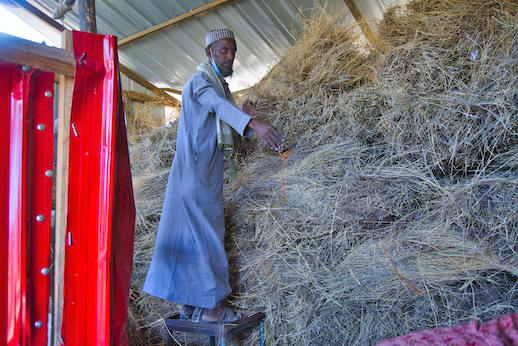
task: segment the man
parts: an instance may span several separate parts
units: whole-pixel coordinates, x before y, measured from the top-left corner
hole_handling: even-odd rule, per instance
[[[181,317],[200,322],[227,323],[237,321],[241,315],[222,304],[230,292],[228,262],[224,247],[223,172],[223,152],[232,152],[232,138],[228,124],[239,134],[248,139],[254,131],[264,143],[275,151],[282,147],[283,138],[273,126],[253,118],[263,108],[257,106],[257,102],[246,101],[242,111],[236,106],[224,78],[231,75],[236,49],[234,35],[229,29],[218,29],[210,32],[206,38],[206,51],[207,61],[198,66],[198,72],[189,79],[182,92],[182,107],[178,125],[176,151],[169,178],[152,260],[144,286],[144,291],[161,298],[182,304]]]

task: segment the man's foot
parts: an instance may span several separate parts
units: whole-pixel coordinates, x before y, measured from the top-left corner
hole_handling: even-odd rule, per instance
[[[184,319],[188,320],[191,319],[192,315],[194,311],[195,307],[187,305],[183,305],[181,310],[180,313],[180,319]]]
[[[201,308],[196,310],[193,314],[193,320],[209,323],[233,323],[241,318],[241,313],[234,311],[227,307],[222,304],[216,308],[212,309],[205,309]],[[198,316],[195,315],[198,314]]]

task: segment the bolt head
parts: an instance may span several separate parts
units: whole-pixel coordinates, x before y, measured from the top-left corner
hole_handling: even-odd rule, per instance
[[[43,327],[43,322],[41,321],[36,321],[34,324],[35,328],[36,328],[38,329]]]
[[[49,269],[45,267],[46,268],[42,268],[40,272],[44,275],[48,275],[50,271],[49,270]]]
[[[47,170],[46,169],[45,174],[47,177],[52,177],[53,173],[52,170]]]
[[[47,127],[43,124],[39,124],[38,123],[37,128],[39,131],[44,131],[46,128]]]
[[[41,222],[43,222],[45,219],[44,215],[40,215],[42,214],[36,216],[36,221]]]
[[[49,98],[52,97],[53,93],[50,91],[45,91],[44,95]]]
[[[31,67],[27,66],[28,65],[23,65],[22,68],[23,71],[28,72],[31,70]]]

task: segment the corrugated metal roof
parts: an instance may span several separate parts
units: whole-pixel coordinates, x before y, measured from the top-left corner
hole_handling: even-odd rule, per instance
[[[196,66],[206,59],[204,48],[205,35],[214,28],[228,27],[235,32],[238,51],[234,67],[234,74],[228,81],[232,91],[237,91],[251,86],[259,81],[280,58],[285,50],[292,45],[295,40],[294,35],[301,30],[299,16],[310,18],[312,9],[323,7],[325,2],[330,13],[343,15],[353,23],[354,19],[344,0],[242,0],[119,49],[120,62],[159,88],[169,88],[181,90],[187,80],[196,70]],[[119,40],[210,3],[212,0],[95,0],[98,33],[118,36]],[[359,0],[355,3],[374,30],[376,21],[395,0]],[[28,0],[50,16],[57,4],[57,0]],[[71,12],[66,15],[62,23],[68,28],[78,30],[79,24],[76,4]]]

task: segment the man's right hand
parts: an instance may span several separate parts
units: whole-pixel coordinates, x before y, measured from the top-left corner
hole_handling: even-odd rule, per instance
[[[264,109],[264,106],[259,106],[259,101],[257,97],[254,102],[253,102],[248,99],[243,103],[242,109],[248,114],[255,117],[255,115],[265,113],[260,110]]]
[[[270,147],[270,149],[278,151],[283,145],[284,139],[282,135],[277,131],[277,129],[268,123],[252,118],[248,124],[248,127],[252,129],[259,137],[264,144]]]

